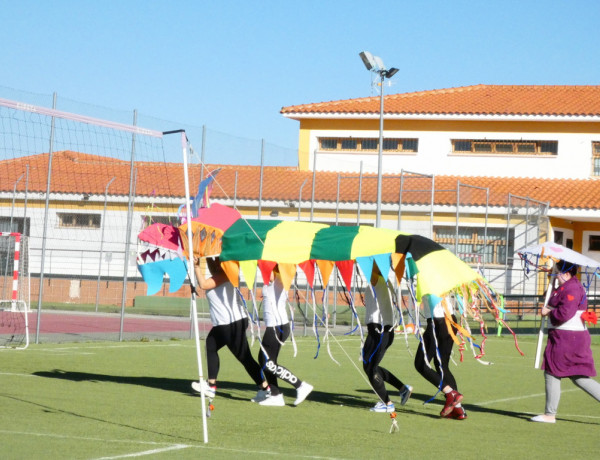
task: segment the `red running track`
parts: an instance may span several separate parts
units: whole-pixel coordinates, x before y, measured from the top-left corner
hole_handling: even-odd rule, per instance
[[[39,334],[71,334],[78,335],[110,333],[118,333],[120,329],[121,318],[119,314],[53,312],[43,311],[41,315]],[[190,331],[190,320],[186,318],[180,318],[153,316],[143,317],[138,315],[129,317],[126,313],[123,320],[123,333],[163,333],[176,332],[181,333]],[[30,335],[36,334],[37,326],[38,312],[32,312],[28,315]],[[202,333],[209,330],[211,325],[205,321],[199,321],[199,331]]]

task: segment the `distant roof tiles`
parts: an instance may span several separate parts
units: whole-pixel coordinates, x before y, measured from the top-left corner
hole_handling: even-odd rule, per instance
[[[475,115],[515,116],[519,115],[540,116],[574,116],[581,117],[600,116],[600,86],[548,85],[487,85],[479,85],[406,93],[385,95],[385,115],[456,115],[460,116]],[[306,104],[283,107],[281,113],[290,118],[314,115],[362,115],[379,114],[380,106],[380,96]]]
[[[435,192],[434,199],[436,204],[454,206],[457,198],[457,186],[460,182],[459,196],[462,205],[483,206],[486,201],[485,189],[489,188],[489,206],[506,206],[509,194],[549,203],[552,208],[579,210],[600,210],[600,180],[588,179],[577,180],[528,178],[445,176],[437,175],[435,179]],[[114,178],[107,193],[112,196],[127,196],[129,192],[130,164],[126,161],[69,151],[53,153],[51,192],[62,194],[81,194],[104,195],[108,183]],[[361,189],[360,203],[374,203],[376,199],[376,174],[364,174],[361,187],[357,173],[316,172],[314,201],[334,203],[338,200],[338,176],[339,180],[339,199],[341,203],[358,202]],[[176,163],[137,162],[136,196],[177,197],[181,199],[185,196],[182,164]],[[298,201],[301,193],[303,202],[312,200],[313,173],[292,167],[264,167],[262,200],[279,201]],[[260,166],[233,166],[207,165],[204,172],[222,167],[211,196],[217,199],[233,198],[235,193],[238,200],[258,200],[260,191]],[[0,162],[2,177],[0,192],[11,193],[15,183],[28,164],[29,170],[28,191],[45,193],[47,184],[48,153]],[[431,178],[405,175],[402,196],[403,203],[429,205],[431,198]],[[382,203],[397,203],[399,199],[400,176],[386,174],[383,179]],[[190,167],[190,195],[195,195],[201,169],[198,164]],[[25,191],[25,180],[17,183],[17,191]]]

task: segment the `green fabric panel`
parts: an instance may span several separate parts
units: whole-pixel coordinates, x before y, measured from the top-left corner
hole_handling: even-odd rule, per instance
[[[252,220],[238,219],[224,234],[222,240],[222,251],[220,257],[221,261],[235,260],[239,261],[248,260],[257,260],[261,259],[266,236],[269,231],[281,223],[280,220]]]
[[[332,226],[318,231],[313,241],[310,256],[311,259],[337,261],[350,260],[353,241],[359,230],[359,226]]]

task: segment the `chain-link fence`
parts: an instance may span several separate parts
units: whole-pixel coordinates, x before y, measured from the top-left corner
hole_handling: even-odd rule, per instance
[[[0,110],[0,232],[18,232],[29,237],[29,260],[32,309],[38,311],[31,324],[38,336],[45,331],[41,312],[63,311],[120,314],[119,321],[104,323],[95,315],[78,317],[71,322],[102,324],[111,339],[175,336],[189,336],[189,286],[173,294],[168,293],[168,279],[160,295],[150,297],[136,267],[136,235],[151,222],[175,222],[185,196],[181,148],[178,137],[162,134],[175,126],[168,121],[157,131],[140,124],[136,112],[118,115],[119,123],[103,119],[57,109],[58,100],[41,97],[32,98],[46,106],[1,99]],[[543,277],[533,274],[526,276],[515,252],[531,244],[546,240],[549,234],[548,204],[512,195],[494,196],[484,184],[464,183],[451,178],[403,171],[383,177],[382,226],[433,238],[482,273],[518,312],[517,319],[537,311],[538,299],[545,289]],[[376,175],[359,172],[355,174],[298,171],[294,168],[276,168],[282,157],[297,156],[295,152],[279,148],[263,140],[247,140],[197,127],[183,127],[189,140],[190,182],[192,188],[206,175],[205,164],[232,164],[233,152],[243,152],[246,167],[226,166],[217,178],[213,198],[262,219],[284,219],[317,221],[335,225],[374,225]],[[328,293],[332,325],[342,324],[355,327],[345,294],[335,273]],[[313,321],[305,281],[299,274],[295,291],[290,296],[299,309],[295,320],[307,330]],[[136,314],[158,314],[182,318],[169,326],[175,331],[158,331],[156,322],[144,326],[148,331],[127,331]],[[62,316],[63,336],[94,338],[93,326],[85,335],[68,330],[66,316]],[[61,100],[61,106],[90,109],[83,104]],[[206,318],[206,305],[200,295],[198,312]],[[0,284],[7,285],[10,274],[4,269]],[[366,285],[357,270],[355,276],[356,286]],[[106,109],[95,107],[90,112],[107,116]],[[596,292],[596,278],[589,281],[592,297]],[[161,121],[145,117],[152,126],[160,125]],[[353,296],[360,300],[360,286]]]

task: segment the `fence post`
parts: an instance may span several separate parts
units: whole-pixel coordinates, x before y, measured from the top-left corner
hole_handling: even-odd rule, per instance
[[[107,184],[105,188],[105,196],[103,212],[102,217],[102,226],[101,233],[100,250],[98,271],[97,286],[95,309],[96,313],[98,310],[99,299],[100,285],[101,273],[103,252],[104,240],[105,222],[106,218],[107,200],[108,189],[110,185],[117,177],[113,177]]]
[[[129,253],[131,241],[131,234],[134,206],[134,197],[136,192],[137,174],[135,167],[136,132],[132,133],[132,134],[132,141],[130,167],[130,183],[128,205],[127,227],[126,232],[126,239],[124,259],[124,274],[121,304],[121,311],[119,337],[119,341],[123,341],[124,314],[127,296],[128,270],[129,258]],[[134,110],[133,121],[133,125],[137,127],[137,110]]]
[[[40,274],[38,294],[38,306],[35,343],[39,344],[39,337],[41,318],[41,313],[43,293],[44,270],[47,236],[47,232],[49,209],[50,188],[52,172],[53,147],[55,132],[55,116],[53,115],[51,119],[51,126],[49,146],[48,169],[44,216],[43,230],[41,254]],[[57,93],[53,93],[53,109],[56,110]]]

